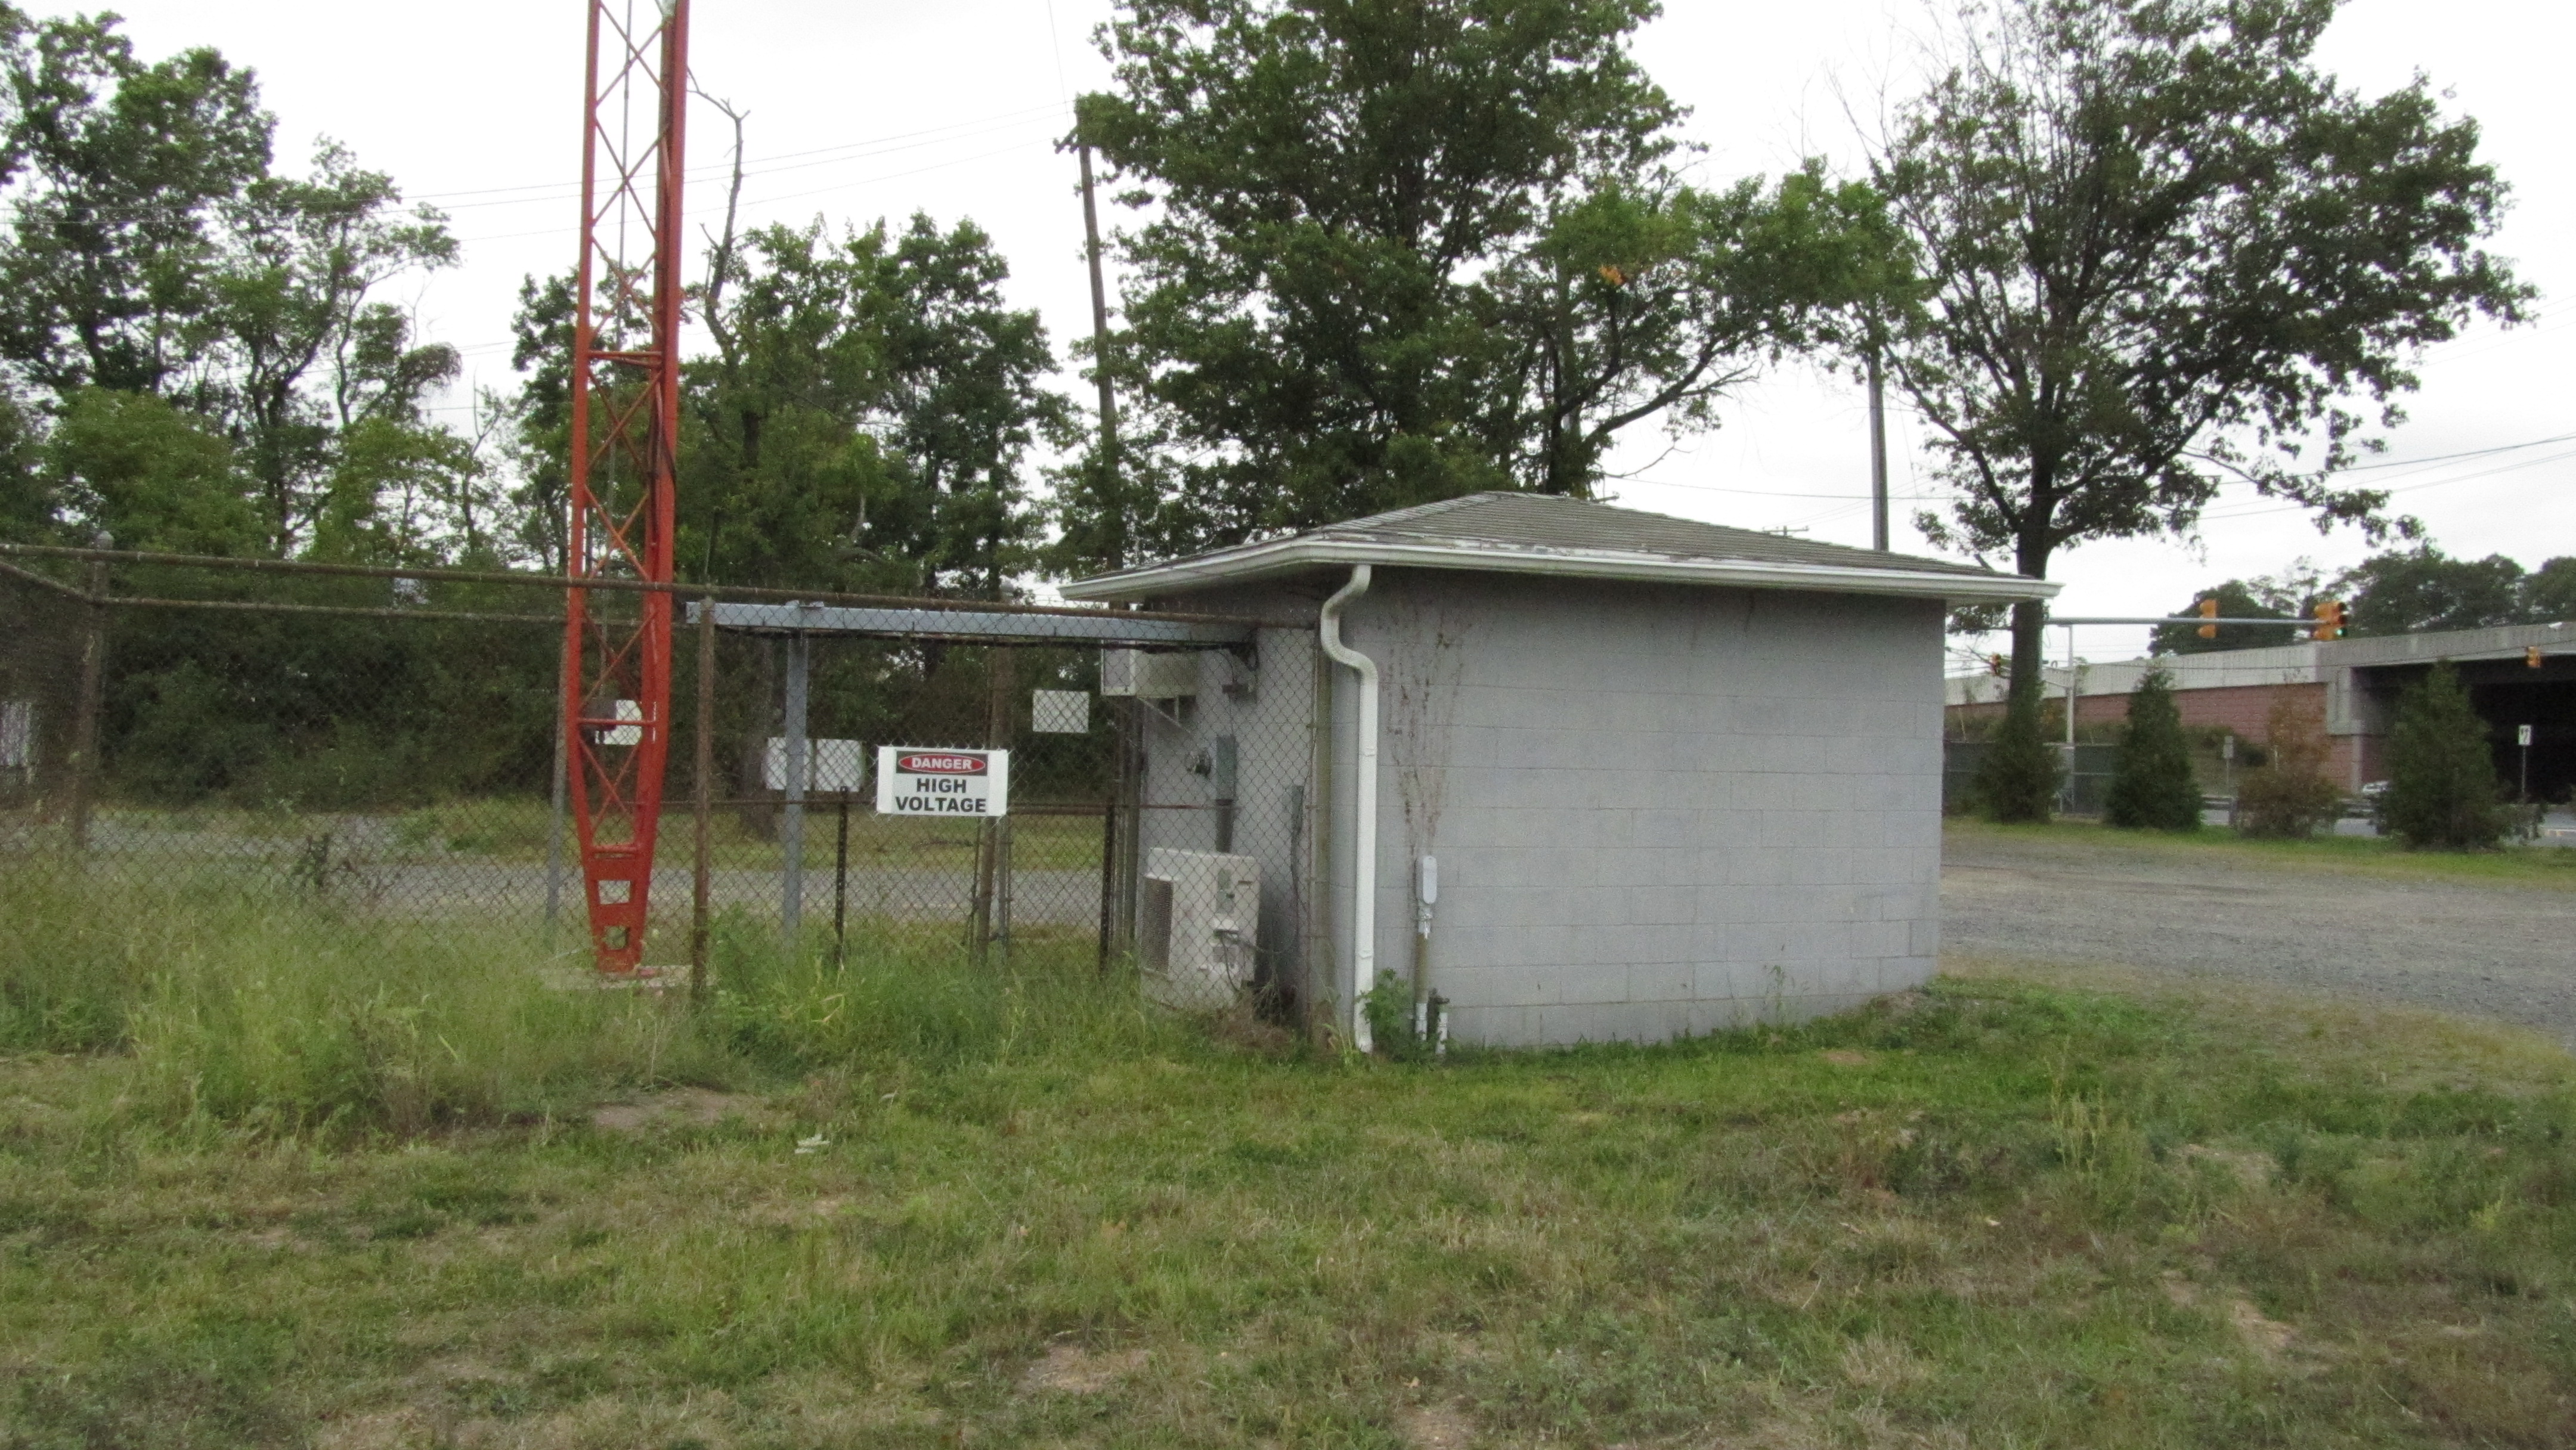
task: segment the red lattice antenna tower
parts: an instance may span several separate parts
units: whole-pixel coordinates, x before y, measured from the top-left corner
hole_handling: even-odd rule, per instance
[[[585,100],[582,236],[570,382],[570,502],[568,572],[573,578],[672,581],[681,308],[682,193],[689,0],[590,0]],[[672,601],[668,592],[593,591],[575,586],[567,594],[563,709],[572,804],[582,859],[587,915],[599,970],[623,975],[640,971],[669,737]]]

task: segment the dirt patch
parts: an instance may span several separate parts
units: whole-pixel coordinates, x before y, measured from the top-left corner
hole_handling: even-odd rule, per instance
[[[2183,1146],[2179,1153],[2186,1159],[2212,1163],[2228,1170],[2247,1188],[2268,1187],[2279,1175],[2279,1163],[2268,1154],[2259,1151],[2220,1149],[2198,1144]]]
[[[1852,1049],[1828,1049],[1819,1053],[1820,1058],[1828,1064],[1844,1067],[1858,1067],[1868,1065],[1872,1059],[1868,1053]]]
[[[1021,1384],[1024,1393],[1094,1394],[1106,1391],[1128,1376],[1144,1368],[1150,1356],[1142,1349],[1098,1353],[1068,1342],[1051,1345],[1043,1356],[1024,1373]]]
[[[762,1100],[749,1094],[730,1094],[695,1088],[682,1088],[643,1096],[629,1102],[601,1105],[591,1112],[592,1125],[610,1132],[637,1133],[659,1128],[715,1125],[732,1118],[756,1125],[765,1124],[770,1116]]]
[[[1416,1450],[1464,1450],[1475,1441],[1475,1428],[1463,1413],[1453,1406],[1443,1405],[1409,1407],[1399,1412],[1397,1428],[1405,1442]]]
[[[2228,1293],[2223,1296],[2223,1311],[2230,1325],[2251,1349],[2267,1361],[2277,1360],[2291,1348],[2298,1336],[2294,1326],[2268,1318],[2242,1294]],[[2178,1271],[2168,1270],[2159,1275],[2159,1287],[2170,1302],[2180,1308],[2196,1308],[2205,1301],[2201,1289]]]
[[[2229,1301],[2228,1314],[2230,1322],[2247,1344],[2268,1360],[2277,1358],[2289,1348],[2297,1335],[2292,1326],[2266,1317],[2247,1299],[2239,1297]]]

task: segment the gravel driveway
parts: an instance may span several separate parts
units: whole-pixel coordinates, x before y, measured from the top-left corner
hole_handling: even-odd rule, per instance
[[[2208,975],[2332,993],[2352,993],[2502,1019],[2541,1029],[2576,1049],[2576,891],[2390,880],[2314,869],[2279,870],[2105,842],[2007,838],[1954,832],[1944,845],[1944,952],[1967,957],[2106,964]]]

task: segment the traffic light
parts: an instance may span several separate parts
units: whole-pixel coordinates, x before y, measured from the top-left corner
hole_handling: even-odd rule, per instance
[[[2538,669],[2543,666],[2544,656],[2543,647],[2536,645],[2526,646],[2524,662],[2528,668]]]
[[[2340,601],[2323,601],[2315,606],[2314,615],[2317,622],[2312,635],[2315,640],[2324,641],[2338,639],[2343,630],[2345,619],[2345,607]]]
[[[2220,602],[2215,596],[2203,598],[2199,601],[2198,612],[2203,617],[2214,621],[2219,615]],[[2213,640],[2219,637],[2219,628],[2214,622],[2200,625],[2196,632],[2200,638]]]

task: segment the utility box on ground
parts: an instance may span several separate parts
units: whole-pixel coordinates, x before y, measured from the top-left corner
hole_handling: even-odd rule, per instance
[[[1148,853],[1145,868],[1145,925],[1139,933],[1139,956],[1148,995],[1162,1004],[1189,1010],[1216,1010],[1238,1005],[1253,984],[1254,952],[1260,929],[1260,865],[1250,856],[1155,848]]]

